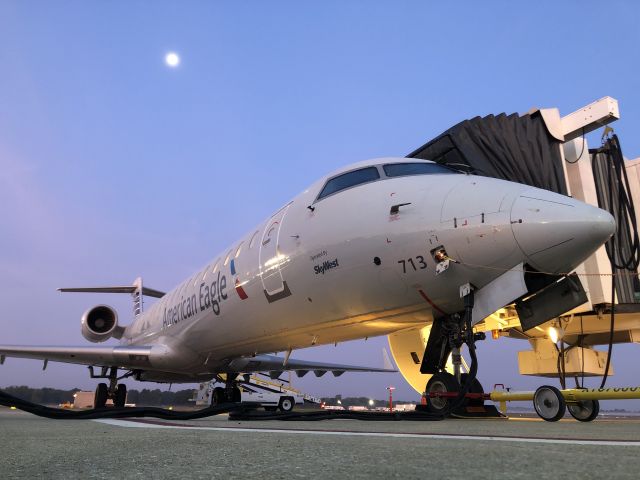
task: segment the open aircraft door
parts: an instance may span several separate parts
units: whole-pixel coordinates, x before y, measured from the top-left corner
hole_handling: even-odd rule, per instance
[[[291,204],[290,203],[274,214],[266,224],[261,239],[259,259],[261,280],[266,298],[271,303],[291,295],[291,292],[282,274],[282,267],[290,260],[289,256],[283,253],[279,245],[280,233],[284,219]]]

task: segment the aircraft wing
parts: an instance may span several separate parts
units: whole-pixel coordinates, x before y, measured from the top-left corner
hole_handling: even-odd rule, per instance
[[[229,365],[230,371],[241,373],[266,372],[273,378],[277,378],[285,371],[295,371],[298,377],[302,377],[311,371],[318,377],[319,377],[330,371],[336,377],[348,371],[353,372],[379,372],[394,373],[398,371],[389,365],[388,368],[382,368],[318,362],[290,359],[272,355],[257,355],[253,357],[245,357],[232,360]]]
[[[149,365],[149,358],[152,348],[151,346],[80,346],[76,347],[56,346],[6,346],[0,345],[0,365],[9,357],[35,359],[85,365],[102,366],[115,366],[127,368],[142,368]]]
[[[166,354],[167,350],[164,345],[144,346],[80,346],[76,347],[58,346],[0,346],[0,365],[9,357],[22,358],[95,366],[112,366],[127,369],[147,369],[151,367],[150,356]],[[284,371],[295,371],[300,378],[311,371],[319,377],[330,371],[336,377],[348,371],[353,372],[379,372],[394,373],[398,371],[391,366],[387,356],[385,356],[385,368],[318,362],[290,359],[272,355],[258,355],[254,357],[242,357],[231,360],[221,373],[232,372],[243,373],[266,372],[273,378],[278,378]]]

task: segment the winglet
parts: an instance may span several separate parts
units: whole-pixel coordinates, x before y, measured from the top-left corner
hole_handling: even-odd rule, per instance
[[[393,370],[395,369],[392,362],[391,362],[387,349],[383,347],[382,351],[383,359],[383,365],[385,369]]]

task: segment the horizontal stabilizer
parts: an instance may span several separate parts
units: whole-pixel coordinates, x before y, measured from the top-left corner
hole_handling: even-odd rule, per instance
[[[59,288],[58,291],[63,292],[97,293],[134,293],[138,287],[132,286],[114,286],[112,287],[89,287],[67,288]],[[143,295],[156,298],[162,298],[166,293],[164,292],[146,287],[142,287],[142,293]]]

